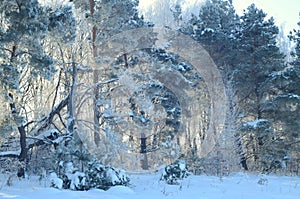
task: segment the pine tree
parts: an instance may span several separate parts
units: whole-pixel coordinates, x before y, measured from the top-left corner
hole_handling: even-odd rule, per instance
[[[300,30],[295,30],[288,36],[295,44],[295,48],[291,55],[293,59],[291,63],[285,68],[283,70],[274,72],[269,76],[268,83],[270,85],[270,95],[269,100],[265,103],[264,108],[267,116],[273,120],[274,126],[275,134],[272,138],[272,143],[273,147],[271,149],[273,154],[273,165],[276,161],[280,163],[281,169],[287,169],[289,172],[297,174],[299,167],[297,162],[299,157],[299,142],[300,136],[298,129],[300,123],[299,119],[300,107],[300,88],[299,90],[300,79]],[[272,169],[275,169],[271,163]],[[298,24],[300,28],[300,22]]]
[[[245,145],[247,159],[254,161],[253,167],[266,167],[262,163],[266,156],[273,156],[267,151],[270,146],[269,139],[272,138],[273,131],[269,129],[270,125],[264,125],[260,128],[256,128],[255,125],[269,118],[264,108],[264,104],[270,95],[270,84],[268,84],[268,79],[271,74],[284,68],[284,56],[278,48],[276,39],[278,34],[278,28],[275,26],[273,18],[266,20],[266,14],[252,3],[247,9],[241,17],[240,36],[238,37],[239,45],[238,57],[240,60],[234,71],[235,89],[236,87],[240,107],[244,110],[244,115],[242,119],[244,122],[249,121],[248,123],[244,123],[242,129],[250,124],[254,124],[252,130],[243,130],[242,139]],[[246,144],[252,140],[250,145]]]
[[[74,19],[70,12],[70,8],[53,10],[48,8],[42,7],[36,0],[10,1],[2,0],[0,3],[0,16],[1,20],[0,37],[0,81],[1,89],[6,97],[5,102],[9,104],[10,110],[15,126],[19,133],[20,137],[20,144],[21,152],[18,159],[23,162],[27,159],[27,151],[29,146],[26,141],[26,136],[36,122],[29,120],[36,119],[34,113],[38,112],[34,106],[33,111],[28,111],[28,109],[32,110],[29,98],[30,94],[35,88],[35,81],[40,80],[51,80],[56,71],[54,64],[54,60],[47,51],[45,44],[49,37],[48,33],[56,31],[52,36],[61,38],[65,35],[64,39],[74,39],[74,31],[67,34],[63,34],[66,28],[71,26]],[[45,127],[51,123],[50,121]],[[45,121],[45,118],[40,121]]]
[[[300,20],[298,23],[298,30],[293,30],[293,32],[290,32],[290,33],[289,37],[291,41],[295,42],[296,45],[294,50],[291,54],[293,58],[293,61],[291,63],[292,66],[296,67],[300,67]],[[300,17],[300,12],[299,14],[299,19]]]
[[[236,42],[237,30],[239,19],[232,4],[228,1],[220,0],[207,0],[201,7],[198,16],[193,15],[189,22],[187,27],[183,28],[183,31],[192,36],[195,40],[199,41],[202,46],[206,49],[217,65],[220,69],[224,67],[228,67],[233,64],[236,56],[235,48]]]
[[[2,87],[5,91],[10,102],[11,113],[12,113],[20,135],[20,139],[21,153],[19,159],[23,161],[26,159],[26,132],[24,124],[25,124],[24,118],[21,116],[19,107],[16,106],[15,92],[25,92],[22,87],[24,83],[21,75],[26,75],[25,78],[29,76],[34,77],[40,75],[46,78],[50,79],[54,72],[53,61],[45,52],[42,45],[42,41],[48,29],[48,21],[43,12],[42,8],[36,0],[26,0],[24,1],[1,1],[0,6],[1,16],[3,16],[3,26],[1,26],[1,33],[0,42],[1,46],[0,50],[1,60],[1,67],[0,71],[1,75],[0,79]],[[25,71],[29,71],[27,75]]]
[[[79,1],[74,1],[75,7],[83,12],[85,16],[82,20],[84,20],[90,25],[90,36],[92,47],[92,52],[91,54],[94,59],[94,62],[89,62],[94,69],[92,78],[94,87],[93,94],[90,99],[93,101],[93,127],[89,127],[94,130],[94,135],[93,140],[97,147],[105,147],[106,149],[110,148],[112,150],[102,151],[100,155],[107,157],[102,159],[100,157],[102,163],[106,164],[107,159],[112,158],[113,154],[108,156],[106,153],[115,154],[116,152],[112,146],[117,144],[112,142],[112,137],[119,140],[120,132],[115,132],[116,124],[109,115],[112,111],[111,102],[110,91],[111,87],[115,86],[114,82],[115,82],[119,75],[123,73],[127,69],[131,56],[125,53],[120,57],[111,57],[112,61],[114,59],[121,60],[122,63],[117,63],[109,64],[101,55],[100,51],[106,49],[99,47],[109,39],[114,36],[124,31],[145,26],[147,26],[142,17],[139,17],[137,9],[138,1],[126,0],[127,1],[117,0],[108,1],[104,0],[92,0],[87,2]],[[116,70],[116,64],[119,67],[120,71]],[[107,82],[107,84],[99,84],[99,82]],[[105,146],[104,143],[111,143]],[[83,83],[92,83],[87,81]]]
[[[254,119],[261,119],[263,116],[263,111],[261,107],[263,100],[266,95],[267,89],[264,83],[271,72],[278,71],[284,68],[284,56],[280,51],[276,44],[276,39],[278,32],[278,28],[275,26],[273,17],[267,20],[265,19],[266,15],[263,11],[257,8],[253,4],[246,10],[241,18],[242,22],[241,22],[239,42],[240,43],[239,50],[239,55],[240,63],[237,67],[236,74],[237,82],[236,88],[238,89],[239,97],[246,105],[245,109],[249,118]]]
[[[206,0],[200,8],[198,16],[192,15],[188,23],[180,29],[184,33],[190,35],[202,45],[207,51],[218,67],[223,77],[227,91],[229,110],[227,114],[226,132],[224,132],[227,136],[227,140],[220,144],[222,149],[229,147],[227,143],[231,143],[233,148],[240,148],[241,144],[238,139],[234,138],[236,129],[238,113],[236,105],[236,101],[235,91],[233,87],[234,82],[232,77],[234,73],[233,69],[239,62],[238,56],[237,39],[239,35],[239,25],[240,21],[239,17],[236,13],[231,1],[223,0]],[[244,160],[243,154],[239,154],[241,157],[241,162],[245,161]],[[233,154],[223,154],[224,156],[228,157]],[[227,161],[233,164],[234,161],[226,159]],[[210,157],[211,158],[207,161],[209,162],[214,159]],[[225,153],[225,150],[222,151]]]

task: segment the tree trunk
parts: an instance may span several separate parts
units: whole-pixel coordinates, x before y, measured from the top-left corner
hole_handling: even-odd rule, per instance
[[[99,76],[99,71],[97,70],[96,69],[93,73],[93,82],[95,86],[94,91],[94,96],[93,103],[94,109],[93,107],[94,116],[93,114],[94,124],[94,141],[97,146],[99,145],[100,139],[100,134],[99,136],[100,130],[100,124],[99,120],[100,118],[100,114],[98,105],[99,95],[99,86],[96,84],[98,84]]]
[[[74,127],[75,123],[74,106],[74,94],[76,85],[77,73],[77,69],[75,61],[74,54],[72,54],[72,82],[69,96],[68,109],[68,121],[67,130],[69,135],[72,136],[73,136]]]
[[[99,99],[99,88],[98,84],[99,78],[99,71],[96,69],[94,69],[93,74],[93,84],[95,85],[94,92],[93,106],[94,106],[93,110],[94,112],[93,116],[94,122],[94,141],[97,146],[98,146],[100,141],[100,137],[99,133],[100,127],[99,120],[100,116],[99,109],[97,103]],[[94,59],[97,55],[97,48],[95,44],[96,38],[97,30],[96,26],[93,26],[92,31],[92,41],[93,55]],[[94,0],[90,0],[90,13],[92,17],[93,17],[95,10],[95,4]]]
[[[18,126],[18,130],[20,135],[20,144],[21,150],[19,158],[20,161],[25,161],[27,157],[26,139],[26,134],[24,126],[20,126],[19,128]]]
[[[140,144],[140,148],[141,148],[140,152],[142,156],[141,163],[141,165],[142,169],[147,170],[149,169],[148,161],[147,152],[147,144],[146,142],[147,138],[143,132],[141,135],[140,142],[141,140]]]
[[[243,168],[243,169],[247,171],[248,170],[247,159],[244,152],[243,151],[243,145],[240,137],[242,136],[237,134],[235,135],[236,141],[235,139],[237,146],[238,154],[240,157],[240,163]]]
[[[17,176],[20,178],[23,177],[24,179],[25,175],[25,165],[27,157],[26,138],[26,134],[25,127],[23,123],[22,119],[20,119],[18,111],[17,111],[13,96],[10,92],[8,95],[9,95],[11,101],[10,103],[10,107],[12,115],[13,115],[14,121],[18,127],[17,128],[19,132],[20,136],[20,145],[21,151],[19,157],[18,157],[20,162],[22,163],[18,168]]]

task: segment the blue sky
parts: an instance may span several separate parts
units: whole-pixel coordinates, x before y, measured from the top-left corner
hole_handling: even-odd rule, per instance
[[[278,26],[282,24],[285,24],[285,33],[287,34],[290,30],[294,29],[298,29],[297,24],[300,20],[299,16],[300,8],[300,0],[233,0],[233,3],[235,7],[237,12],[242,15],[244,9],[246,9],[251,3],[255,3],[255,5],[259,8],[264,10],[268,15],[267,17],[269,17],[273,16]]]

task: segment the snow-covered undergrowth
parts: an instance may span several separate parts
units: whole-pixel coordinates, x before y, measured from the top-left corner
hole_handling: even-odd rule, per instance
[[[78,191],[82,191],[91,189],[96,188],[106,190],[113,186],[122,185],[127,185],[131,179],[126,175],[125,171],[115,168],[108,166],[101,165],[99,161],[95,160],[88,163],[88,168],[85,173],[80,171],[74,166],[72,162],[62,163],[61,165],[63,169],[63,174],[60,175],[60,178],[55,172],[51,172],[49,176],[50,186],[59,189],[69,189]]]
[[[190,174],[187,169],[185,161],[179,160],[177,160],[177,161],[170,165],[164,168],[161,178],[161,180],[165,181],[168,184],[172,185],[176,185],[180,184],[181,180],[182,180],[190,175]]]
[[[123,186],[115,186],[106,191],[98,189],[92,189],[88,191],[81,191],[61,190],[53,188],[49,188],[49,179],[39,179],[39,177],[30,176],[25,179],[20,180],[14,177],[11,182],[11,186],[7,186],[6,182],[9,176],[0,175],[0,198],[37,199],[59,198],[70,199],[94,198],[117,199],[153,199],[170,198],[174,199],[178,198],[213,199],[227,198],[241,199],[243,198],[248,199],[299,199],[300,193],[300,177],[272,176],[265,176],[240,173],[226,177],[204,176],[190,176],[182,180],[179,185],[169,185],[163,181],[159,181],[161,174],[157,173],[155,174],[130,174],[131,182],[127,187]]]

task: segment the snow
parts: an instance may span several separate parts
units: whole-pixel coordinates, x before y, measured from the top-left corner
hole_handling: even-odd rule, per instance
[[[186,169],[186,163],[183,161],[179,161],[179,164],[178,162],[180,170],[182,171]]]
[[[21,150],[16,150],[18,151],[10,151],[0,152],[0,156],[6,156],[13,155],[17,156],[20,155]]]
[[[41,139],[41,140],[49,138],[54,138],[58,136],[59,135],[59,131],[56,129],[50,129],[37,136],[36,137],[37,139]]]
[[[160,175],[157,173],[153,174],[133,174],[129,175],[131,179],[131,183],[128,187],[122,186],[116,186],[106,191],[98,189],[94,189],[87,191],[80,191],[62,190],[49,187],[48,179],[38,180],[38,177],[29,177],[21,180],[14,178],[11,186],[4,185],[7,178],[7,176],[0,175],[0,198],[33,199],[63,198],[67,199],[94,198],[117,199],[154,199],[167,198],[177,199],[181,198],[200,199],[228,199],[226,198],[245,199],[251,198],[260,199],[298,199],[300,194],[300,177],[294,177],[270,175],[271,176],[239,173],[226,177],[204,176],[190,176],[182,181],[179,185],[167,185],[164,181],[159,181]]]
[[[118,176],[117,176],[115,171],[110,168],[109,168],[107,172],[107,175],[109,179],[110,179],[113,184],[115,184],[119,182],[119,180]]]
[[[70,175],[68,175],[68,177],[71,181],[70,188],[72,190],[76,190],[76,188],[80,187],[81,184],[84,185],[86,184],[85,175],[84,173],[76,171],[74,174]],[[79,180],[82,179],[82,181]]]
[[[290,94],[290,98],[293,98],[300,99],[300,96],[295,94]]]
[[[53,172],[54,173],[50,173],[49,179],[52,187],[60,189],[62,189],[63,185],[63,180],[62,180],[59,178],[58,178],[57,174]]]
[[[280,97],[285,98],[295,99],[300,100],[300,96],[296,94],[291,93],[284,95],[280,95]]]
[[[205,28],[201,33],[201,35],[204,35],[206,33],[214,33],[215,32],[214,29],[209,28]]]
[[[70,189],[73,190],[77,190],[83,188],[86,184],[86,180],[85,173],[83,173],[76,170],[78,169],[74,167],[72,162],[69,162],[65,164],[65,174],[70,181]],[[57,185],[61,185],[59,184],[55,184],[55,182],[57,182],[52,180],[52,184],[56,186],[53,186],[61,189],[61,187]],[[55,178],[55,174],[54,176],[54,180],[56,180]],[[60,184],[59,178],[58,181]]]
[[[255,129],[260,126],[260,124],[266,123],[270,121],[269,120],[263,119],[257,119],[259,120],[250,121],[244,124],[244,127],[251,127]]]

